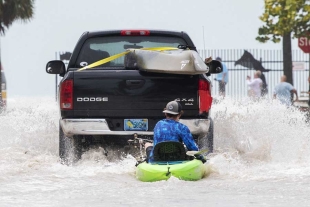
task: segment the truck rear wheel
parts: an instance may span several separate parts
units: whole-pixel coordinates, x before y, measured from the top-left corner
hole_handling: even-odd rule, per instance
[[[62,164],[71,165],[81,159],[82,151],[82,149],[81,140],[76,136],[69,137],[65,135],[61,127],[59,127],[59,154],[61,161]]]
[[[208,148],[210,153],[214,152],[213,151],[214,139],[213,141],[214,133],[214,124],[212,119],[210,119],[210,125],[207,136],[208,144]]]
[[[204,154],[212,153],[213,151],[213,136],[214,132],[213,121],[210,117],[210,124],[207,135],[203,137],[198,139],[198,146],[200,150],[208,149],[210,150],[206,153]]]

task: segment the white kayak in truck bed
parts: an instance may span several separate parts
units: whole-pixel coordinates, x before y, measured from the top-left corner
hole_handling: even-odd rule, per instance
[[[163,51],[152,51],[140,49],[129,49],[130,51],[125,57],[124,63],[126,68],[136,68],[143,71],[152,72],[164,73],[177,74],[188,74],[190,75],[201,74],[209,72],[209,69],[197,52],[192,50],[183,50],[183,49]]]

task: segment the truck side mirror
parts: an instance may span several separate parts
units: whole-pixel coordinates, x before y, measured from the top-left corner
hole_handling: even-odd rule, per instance
[[[50,74],[58,74],[62,76],[65,74],[65,63],[64,65],[63,61],[57,60],[51,60],[53,61],[49,61],[46,66],[46,72]]]
[[[207,73],[211,74],[215,74],[220,73],[223,71],[223,67],[221,62],[217,60],[213,60],[209,63],[206,64],[209,66],[209,72]]]

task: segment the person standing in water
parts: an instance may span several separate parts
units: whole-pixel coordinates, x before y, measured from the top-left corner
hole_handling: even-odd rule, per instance
[[[247,80],[246,78],[247,84],[250,88],[248,95],[254,100],[258,100],[261,96],[261,91],[262,83],[263,83],[261,79],[259,77],[259,73],[257,70],[254,74],[254,78],[252,80],[250,76],[247,76]]]
[[[261,94],[262,97],[266,96],[268,92],[268,90],[267,85],[268,87],[265,76],[260,70],[255,71],[258,73],[259,77],[262,81]]]
[[[226,94],[226,85],[228,82],[228,70],[226,64],[221,61],[223,60],[219,57],[217,57],[216,60],[220,61],[222,64],[223,68],[222,72],[217,74],[216,80],[219,82],[219,95],[223,97],[224,98]]]
[[[293,92],[296,96],[295,102],[296,101],[298,101],[298,95],[296,90],[290,83],[286,82],[287,79],[285,75],[281,76],[281,82],[277,85],[276,86],[273,93],[274,94],[274,98],[276,98],[283,104],[287,106],[291,106],[292,104],[291,92],[292,94]]]

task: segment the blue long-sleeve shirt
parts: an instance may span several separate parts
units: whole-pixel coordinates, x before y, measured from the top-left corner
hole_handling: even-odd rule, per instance
[[[155,145],[160,142],[167,141],[176,141],[183,142],[186,146],[189,151],[198,151],[198,147],[194,140],[192,135],[190,132],[189,128],[185,125],[181,123],[174,120],[167,119],[163,119],[158,122],[155,126],[154,131],[154,138],[153,136],[154,141],[153,143],[155,147]],[[153,160],[153,149],[150,154],[150,158],[149,162]]]

